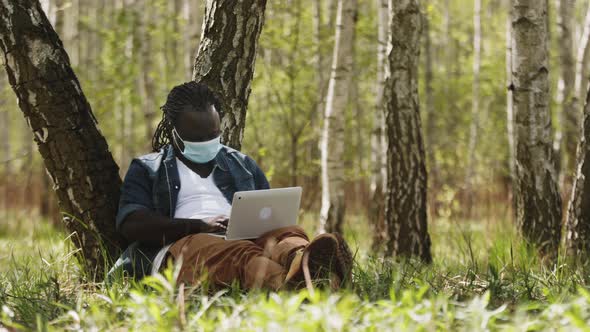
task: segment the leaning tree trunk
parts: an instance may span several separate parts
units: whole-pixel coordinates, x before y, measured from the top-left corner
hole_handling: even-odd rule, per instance
[[[107,144],[97,127],[97,122],[92,113],[90,106],[70,65],[69,59],[58,36],[50,24],[37,0],[2,0],[0,7],[0,43],[5,59],[5,68],[11,85],[18,98],[20,107],[32,131],[48,173],[51,177],[67,229],[77,235],[72,238],[83,254],[84,261],[91,272],[97,271],[99,277],[106,266],[105,258],[114,258],[123,241],[116,233],[114,220],[116,212],[121,182],[118,171]]]
[[[221,97],[222,110],[225,114],[222,121],[222,139],[223,143],[240,150],[244,131],[248,99],[251,89],[251,82],[253,75],[258,39],[263,26],[266,0],[247,0],[241,1],[219,0],[212,0],[207,2],[202,35],[194,65],[193,80],[206,84]]]
[[[590,155],[589,151],[590,147],[588,143],[590,139],[590,90],[588,90],[584,112],[583,133],[578,147],[577,166],[573,187],[566,220],[566,234],[565,238],[567,250],[569,256],[576,257],[583,260],[587,260],[590,247],[590,183],[586,183],[586,178],[590,178]]]
[[[390,52],[388,56],[388,74],[385,85],[385,100],[388,143],[388,163],[386,209],[386,218],[389,233],[388,254],[396,256],[416,256],[426,262],[431,262],[430,239],[427,229],[427,204],[426,200],[427,180],[424,147],[421,129],[418,94],[418,69],[422,23],[422,17],[418,0],[392,0],[390,4],[390,25],[388,43]]]
[[[513,103],[515,120],[516,172],[515,198],[516,202],[517,222],[525,239],[539,248],[542,254],[551,257],[556,255],[560,239],[561,200],[557,186],[553,158],[551,116],[549,108],[550,99],[548,74],[547,11],[547,0],[512,0],[512,81]]]
[[[384,172],[385,158],[383,143],[384,129],[385,129],[384,120],[383,98],[385,79],[385,72],[387,61],[387,34],[389,19],[388,0],[377,0],[378,31],[377,50],[377,69],[376,92],[376,108],[373,113],[373,120],[371,140],[371,169],[370,188],[369,215],[370,223],[374,226],[373,233],[373,251],[380,251],[387,237],[387,233],[384,214],[385,209],[384,204],[384,192],[386,172]]]
[[[354,31],[356,23],[356,16],[357,0],[339,0],[338,5],[335,42],[332,63],[332,68],[326,100],[326,107],[324,115],[324,125],[321,140],[322,197],[322,204],[320,212],[320,232],[326,231],[331,232],[342,232],[345,206],[344,197],[344,166],[343,162],[344,150],[344,132],[345,118],[344,113],[347,105],[350,88],[350,80],[352,80]]]

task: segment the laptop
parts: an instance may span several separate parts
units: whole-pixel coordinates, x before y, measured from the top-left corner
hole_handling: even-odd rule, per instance
[[[296,225],[300,204],[302,191],[302,187],[289,187],[287,188],[236,192],[233,197],[232,207],[229,220],[225,234],[211,234],[229,240],[254,239],[267,232],[278,228]]]

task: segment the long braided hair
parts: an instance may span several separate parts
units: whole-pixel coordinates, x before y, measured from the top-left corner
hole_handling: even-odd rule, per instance
[[[174,87],[170,92],[167,97],[166,103],[159,108],[163,111],[162,118],[155,131],[152,141],[152,148],[155,153],[172,142],[172,133],[177,114],[181,112],[203,112],[209,110],[209,106],[214,106],[218,113],[221,119],[223,114],[219,100],[213,92],[204,84],[191,81]]]

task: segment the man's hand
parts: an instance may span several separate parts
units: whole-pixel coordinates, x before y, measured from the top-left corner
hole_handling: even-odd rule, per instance
[[[208,225],[206,228],[203,232],[206,233],[224,233],[226,232],[229,219],[227,216],[221,215],[219,216],[218,216],[206,219],[203,221]]]

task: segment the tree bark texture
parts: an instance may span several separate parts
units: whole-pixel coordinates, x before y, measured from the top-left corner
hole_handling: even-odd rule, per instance
[[[561,140],[557,146],[559,152],[556,157],[558,164],[563,163],[560,168],[564,175],[569,175],[574,168],[578,138],[579,111],[576,104],[575,83],[575,69],[576,65],[574,57],[573,34],[573,28],[575,4],[575,0],[557,0],[558,12],[559,40],[560,40],[559,51],[559,56],[561,67],[561,75],[558,94],[562,109],[559,116],[562,135],[555,135]]]
[[[426,200],[427,182],[424,147],[421,129],[418,94],[418,70],[422,24],[422,17],[418,0],[392,0],[390,4],[390,21],[388,49],[388,71],[385,84],[385,99],[388,146],[388,165],[386,207],[386,220],[388,224],[389,240],[387,254],[395,256],[416,256],[426,262],[431,262],[430,239],[427,228],[427,204]]]
[[[326,101],[326,108],[324,114],[324,124],[321,141],[322,203],[320,213],[320,232],[326,231],[331,232],[342,232],[345,208],[344,195],[344,184],[345,180],[343,159],[344,155],[344,140],[345,110],[347,106],[353,67],[353,53],[354,33],[356,22],[357,0],[339,0],[337,13],[335,43],[332,62],[332,67]]]
[[[552,141],[551,116],[549,106],[550,101],[548,76],[547,9],[547,0],[512,0],[512,87],[515,122],[516,172],[515,200],[516,200],[517,223],[525,239],[539,248],[542,254],[552,257],[556,254],[560,240],[561,200],[557,186]]]
[[[118,167],[114,161],[104,138],[97,127],[97,122],[92,113],[90,106],[70,65],[69,59],[58,36],[51,26],[38,1],[34,0],[2,0],[0,8],[0,43],[10,84],[18,98],[19,105],[32,131],[47,170],[52,180],[67,229],[78,234],[72,238],[80,249],[88,268],[99,273],[105,268],[105,258],[115,258],[123,241],[115,232],[115,218],[121,182],[118,172]]]
[[[586,178],[590,178],[590,155],[589,151],[590,147],[588,143],[590,139],[590,91],[589,89],[586,100],[584,111],[583,133],[578,147],[577,168],[573,185],[570,202],[568,208],[566,223],[566,234],[565,238],[568,255],[586,260],[590,249],[590,183],[586,183]]]
[[[387,61],[387,35],[389,20],[389,15],[388,0],[377,0],[378,32],[377,57],[377,65],[376,108],[373,114],[373,120],[371,140],[371,167],[370,190],[371,198],[369,202],[369,219],[374,227],[373,240],[373,249],[377,251],[381,250],[381,246],[385,243],[387,236],[387,231],[385,221],[384,193],[386,172],[385,164],[386,154],[383,146],[385,126],[385,116],[383,98],[385,78],[385,73]]]
[[[225,114],[222,121],[222,143],[240,150],[245,124],[248,99],[250,93],[258,41],[263,25],[266,0],[249,0],[241,1],[219,0],[212,0],[207,2],[202,35],[194,65],[193,80],[204,83],[219,95],[222,106],[222,110]]]

